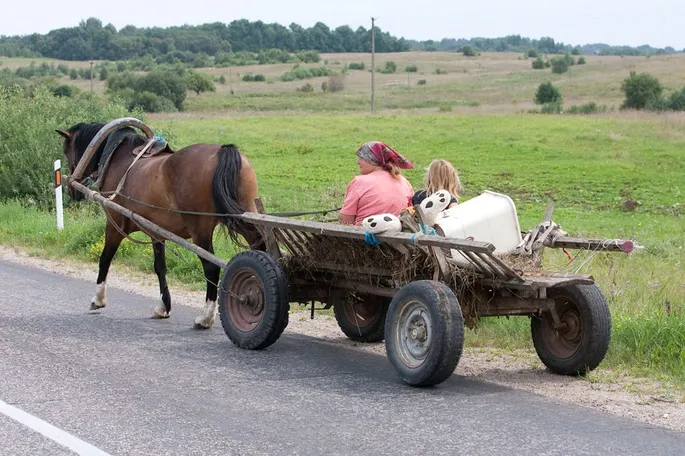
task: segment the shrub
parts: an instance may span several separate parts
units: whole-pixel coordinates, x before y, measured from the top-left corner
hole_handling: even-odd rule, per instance
[[[541,113],[546,114],[558,114],[562,112],[562,103],[560,102],[554,102],[550,103],[542,104]]]
[[[415,73],[419,70],[418,69],[416,65],[409,65],[405,67],[405,71],[409,73]]]
[[[573,55],[580,55],[581,53],[579,48],[574,48],[571,53]]]
[[[427,80],[425,79],[420,79],[417,81],[417,85],[425,85],[427,84]]]
[[[441,68],[437,68],[434,70],[434,74],[438,74],[439,75],[443,74],[447,74],[449,73],[445,70],[439,69]]]
[[[61,85],[51,90],[54,95],[58,97],[73,97],[81,91],[77,87],[68,85]]]
[[[471,46],[465,46],[462,48],[462,52],[464,56],[471,57],[476,55],[475,51],[474,50]]]
[[[342,76],[337,75],[333,75],[329,77],[328,82],[328,90],[331,92],[340,92],[344,90],[344,77]]]
[[[606,105],[602,105],[602,107],[598,107],[598,106],[595,102],[591,102],[586,104],[578,106],[576,105],[571,106],[566,112],[569,114],[591,114],[599,112],[606,112]]]
[[[301,61],[305,63],[317,63],[321,60],[320,56],[318,52],[313,50],[309,50],[311,51],[304,51],[297,53],[297,58]]]
[[[551,60],[552,73],[557,74],[562,74],[568,71],[569,67],[568,59],[563,58],[555,58]]]
[[[224,84],[226,83],[226,79],[224,75],[220,75],[216,81],[223,85]]]
[[[55,133],[54,129],[65,129],[79,122],[107,122],[120,117],[133,116],[141,119],[142,114],[138,112],[131,113],[123,106],[115,102],[104,103],[101,99],[87,92],[73,97],[57,97],[46,88],[39,85],[30,98],[23,90],[16,88],[8,89],[0,87],[0,130],[1,145],[0,150],[0,199],[19,199],[26,203],[34,203],[43,207],[51,207],[54,200],[54,189],[52,179],[54,160],[61,159],[64,167],[66,166],[61,137]]]
[[[246,73],[242,78],[243,81],[248,82],[253,82],[255,79],[254,75],[251,73]]]
[[[678,91],[672,93],[669,99],[670,110],[671,109],[675,111],[685,111],[685,87]]]
[[[382,73],[387,74],[391,74],[396,72],[397,66],[395,62],[391,61],[387,61],[385,64],[384,68],[379,71]]]
[[[660,99],[663,89],[659,81],[655,77],[648,73],[636,74],[633,70],[628,77],[622,82],[621,89],[625,95],[625,100],[621,107],[623,109],[629,108],[638,109],[644,109],[649,102],[653,103]]]
[[[542,57],[538,56],[537,59],[532,62],[532,68],[537,70],[538,69],[544,69],[545,67],[545,63]]]
[[[58,71],[63,74],[66,75],[70,74],[69,73],[69,69],[67,65],[63,64],[59,64],[57,67]]]
[[[543,105],[549,103],[554,103],[562,101],[562,96],[558,88],[554,87],[552,83],[548,81],[549,82],[542,83],[538,88],[535,95],[535,103]]]
[[[209,74],[194,71],[190,71],[186,73],[185,80],[188,90],[192,90],[198,95],[203,92],[215,92],[216,88],[213,79]]]
[[[582,65],[586,64],[586,60],[582,55],[580,58],[579,56],[577,63],[578,65]]]
[[[266,77],[262,74],[256,74],[254,77],[254,81],[257,82],[262,82],[266,81]]]
[[[322,92],[327,93],[328,91],[328,84],[325,80],[321,85]]]
[[[100,70],[99,77],[100,80],[103,81],[107,80],[108,74],[108,70],[107,68],[103,66]]]
[[[357,62],[351,62],[350,64],[349,62],[348,68],[351,70],[364,70],[365,68],[365,63],[363,62],[355,63]]]
[[[314,88],[313,87],[310,83],[307,83],[302,86],[297,88],[296,91],[300,92],[309,93],[314,92]]]
[[[527,57],[533,58],[537,58],[538,57],[538,53],[536,49],[530,49],[527,53]]]
[[[71,80],[75,80],[78,79],[79,75],[78,71],[75,69],[71,69],[70,74],[70,78]]]

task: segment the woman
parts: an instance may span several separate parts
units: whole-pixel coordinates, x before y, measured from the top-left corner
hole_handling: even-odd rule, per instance
[[[425,190],[419,190],[412,196],[412,205],[420,204],[425,198],[440,190],[447,190],[452,196],[448,209],[457,205],[458,201],[459,192],[464,190],[457,171],[450,162],[442,159],[437,159],[432,161],[427,169],[424,180],[425,184]]]
[[[407,159],[382,142],[372,141],[362,145],[357,152],[360,174],[348,184],[344,203],[339,215],[340,223],[361,225],[366,217],[383,213],[390,213],[398,216],[402,210],[410,206],[412,196],[415,192],[408,180],[401,174],[400,169],[410,169],[414,167],[411,161]]]

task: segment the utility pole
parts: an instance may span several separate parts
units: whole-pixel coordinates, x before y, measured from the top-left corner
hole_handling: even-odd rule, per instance
[[[375,19],[373,16],[371,19],[372,23],[371,38],[371,50],[372,54],[371,59],[371,70],[372,74],[371,81],[371,113],[374,114],[375,112]]]
[[[93,85],[94,71],[93,67],[94,65],[94,61],[90,60],[92,61],[89,61],[90,65],[90,91],[93,92],[94,90]]]

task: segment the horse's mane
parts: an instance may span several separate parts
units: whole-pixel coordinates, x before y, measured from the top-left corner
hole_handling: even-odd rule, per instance
[[[72,147],[73,147],[76,154],[76,161],[78,162],[90,143],[97,134],[105,125],[104,123],[85,123],[81,122],[68,129],[68,133],[77,134]],[[95,153],[90,163],[99,164],[102,158],[103,153],[108,143],[105,140]],[[134,129],[129,129],[126,136],[132,138],[134,147],[144,143],[144,139],[135,133]],[[116,145],[119,145],[120,140]],[[113,152],[110,149],[109,153]]]

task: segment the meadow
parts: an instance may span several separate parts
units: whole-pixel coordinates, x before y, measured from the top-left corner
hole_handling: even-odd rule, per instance
[[[227,78],[227,84],[217,84],[217,93],[188,94],[185,112],[145,115],[154,130],[164,132],[175,148],[196,142],[237,143],[255,167],[267,212],[330,209],[341,205],[347,183],[357,172],[354,153],[359,144],[372,139],[385,141],[414,161],[416,168],[405,173],[416,189],[421,186],[423,170],[433,158],[447,158],[459,168],[466,190],[463,200],[489,189],[507,194],[515,201],[522,230],[532,229],[541,219],[548,201],[555,202],[554,220],[573,236],[633,239],[645,248],[633,254],[579,255],[572,265],[560,251],[548,251],[544,266],[551,270],[565,267],[592,274],[608,299],[612,310],[613,330],[610,352],[602,366],[665,380],[682,388],[685,384],[685,228],[685,117],[682,113],[656,114],[618,111],[624,96],[619,87],[630,71],[649,72],[660,80],[668,92],[685,86],[685,55],[638,57],[585,56],[588,64],[572,66],[568,74],[554,75],[548,70],[531,70],[531,61],[518,54],[486,54],[470,58],[454,53],[403,53],[377,55],[377,67],[391,59],[397,64],[398,74],[376,74],[377,115],[369,115],[369,71],[351,70],[345,78],[345,91],[323,94],[318,86],[328,78],[287,82],[278,79],[293,66],[288,64],[201,70]],[[94,269],[103,243],[104,217],[92,202],[68,207],[64,231],[56,232],[54,214],[22,202],[0,203],[0,243],[24,246],[32,254],[49,257],[74,257]],[[470,345],[521,348],[531,348],[529,324],[526,318],[488,319],[467,336]],[[529,114],[538,84],[549,79],[562,91],[565,105],[595,102],[609,107],[605,114],[588,116]],[[204,287],[199,260],[179,247],[171,247],[168,259],[170,281],[200,290]],[[125,241],[114,261],[153,275],[151,249]],[[370,65],[369,54],[323,54],[321,63],[335,69],[356,61]],[[218,255],[228,259],[236,250],[223,236],[215,242]],[[265,74],[266,82],[243,82],[239,76],[248,72]],[[296,92],[296,88],[308,82],[316,88],[313,93]],[[53,159],[62,152],[55,134]],[[417,73],[402,72],[406,65],[417,65]],[[16,59],[1,59],[3,66],[16,65]],[[104,83],[95,80],[96,90],[104,91]],[[48,131],[66,125],[46,125]]]

